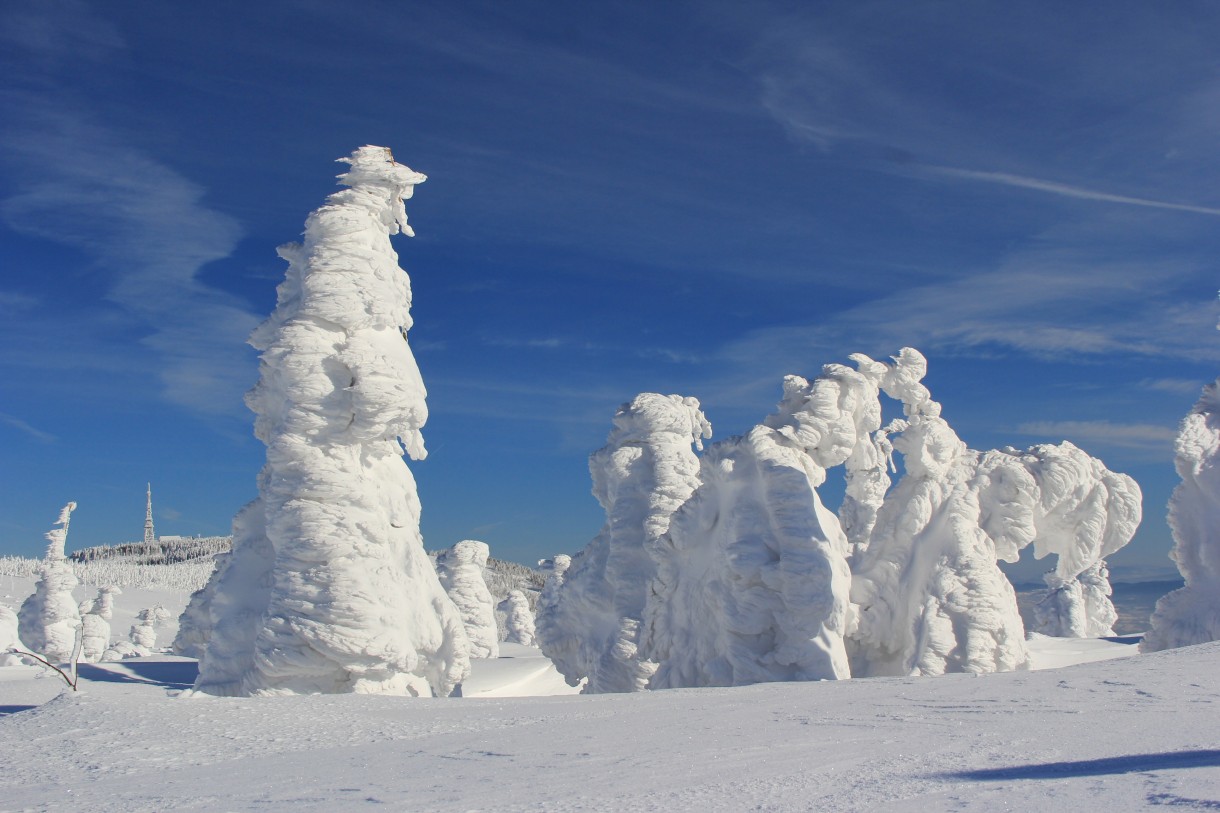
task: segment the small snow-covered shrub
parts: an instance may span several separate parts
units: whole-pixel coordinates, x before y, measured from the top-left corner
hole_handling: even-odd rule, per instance
[[[129,638],[133,644],[145,650],[152,651],[156,646],[157,630],[172,618],[172,614],[164,607],[156,604],[154,607],[141,610],[137,616],[137,623],[131,627]]]

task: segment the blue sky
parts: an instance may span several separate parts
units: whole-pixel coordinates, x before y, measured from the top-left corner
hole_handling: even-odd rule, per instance
[[[857,350],[883,358],[910,344],[930,358],[929,386],[958,432],[975,449],[1071,440],[1142,483],[1146,523],[1115,565],[1168,565],[1165,505],[1173,486],[1172,433],[1202,387],[1220,372],[1216,295],[1220,273],[1220,8],[1200,3],[651,3],[13,2],[0,6],[0,553],[35,554],[63,502],[77,500],[69,548],[140,537],[145,481],[152,480],[161,533],[225,533],[234,512],[253,496],[263,453],[240,397],[258,375],[245,335],[271,310],[283,267],[274,247],[298,238],[306,215],[333,190],[334,160],[369,142],[430,177],[407,207],[418,237],[395,244],[416,290],[412,344],[429,388],[428,460],[416,465],[429,548],[480,538],[499,556],[524,562],[584,546],[603,521],[590,492],[585,456],[604,442],[616,406],[642,390],[697,396],[720,438],[746,430],[773,409],[784,373],[811,374]]]

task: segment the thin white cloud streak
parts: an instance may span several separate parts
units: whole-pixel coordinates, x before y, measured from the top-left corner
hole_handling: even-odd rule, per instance
[[[1110,446],[1134,449],[1164,451],[1168,454],[1177,432],[1173,429],[1161,425],[1118,423],[1105,420],[1087,421],[1038,421],[1022,423],[1013,431],[1023,435],[1085,442],[1092,441]]]
[[[932,175],[987,183],[1043,192],[1070,198],[1194,213],[1220,217],[1220,208],[1215,208],[1112,194],[1056,182],[1009,173],[972,170],[944,166],[928,165],[922,168]]]
[[[36,428],[20,418],[4,413],[0,413],[0,422],[16,429],[43,443],[53,443],[57,441],[58,437],[52,434]]]

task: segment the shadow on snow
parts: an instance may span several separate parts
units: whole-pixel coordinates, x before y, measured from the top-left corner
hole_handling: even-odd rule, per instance
[[[198,662],[193,660],[171,661],[153,661],[125,660],[100,664],[80,664],[78,668],[80,677],[88,681],[104,682],[153,684],[172,689],[187,689],[192,687],[198,674]]]
[[[945,778],[987,781],[1034,779],[1059,779],[1078,776],[1101,776],[1162,770],[1220,766],[1220,749],[1131,755],[1088,760],[1057,762],[989,769],[984,769],[940,774]]]

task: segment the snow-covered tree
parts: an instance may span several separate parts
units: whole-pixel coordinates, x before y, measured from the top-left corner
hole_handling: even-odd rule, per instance
[[[47,533],[48,547],[43,561],[41,576],[36,585],[35,592],[22,604],[18,613],[20,639],[32,651],[53,662],[67,662],[72,656],[81,624],[78,604],[71,593],[79,582],[64,554],[71,513],[76,507],[76,502],[69,502],[62,510],[56,522],[57,527]]]
[[[157,630],[165,624],[172,616],[164,606],[158,604],[153,607],[142,609],[137,615],[137,622],[130,628],[129,640],[146,655],[156,648]]]
[[[104,653],[110,646],[111,630],[110,622],[113,617],[114,597],[123,594],[119,587],[107,586],[99,589],[96,599],[83,601],[80,606],[82,625],[82,640],[81,661],[93,663],[100,661]]]
[[[18,629],[18,618],[16,612],[6,605],[0,604],[0,667],[23,665],[22,657],[7,651],[11,649],[26,650],[19,638]]]
[[[1160,598],[1151,619],[1151,626],[1140,645],[1141,651],[1148,652],[1220,640],[1220,379],[1203,388],[1202,395],[1180,427],[1175,446],[1175,465],[1182,482],[1176,487],[1169,504],[1169,522],[1175,543],[1171,555],[1185,581],[1185,586]]]
[[[851,634],[852,672],[856,675],[934,675],[957,671],[986,672],[1028,668],[1029,659],[1015,592],[998,566],[997,540],[1018,549],[1032,540],[1032,502],[1037,491],[1033,479],[1014,456],[1002,453],[981,454],[967,448],[941,415],[941,408],[922,383],[927,367],[925,358],[912,348],[904,348],[881,380],[885,393],[902,402],[906,418],[890,425],[894,449],[901,454],[906,473],[883,501],[872,536],[852,578],[851,596],[858,609],[857,625]]]
[[[498,637],[494,601],[483,576],[490,553],[487,543],[474,540],[463,540],[437,556],[437,570],[441,585],[458,609],[469,643],[470,658],[495,658],[499,656]]]
[[[448,696],[469,672],[466,638],[458,612],[441,587],[423,546],[419,528],[420,506],[414,480],[401,455],[424,458],[425,390],[407,339],[412,291],[389,240],[391,234],[410,233],[403,202],[426,177],[395,162],[386,148],[367,146],[353,152],[337,192],[306,221],[304,245],[281,246],[280,255],[290,263],[273,313],[250,337],[260,355],[260,380],[246,401],[256,414],[255,435],[267,445],[267,461],[259,480],[259,498],[235,520],[234,548],[211,597],[209,615],[214,622],[195,688],[213,694],[256,694],[349,692],[415,694],[424,680],[435,694]]]
[[[1045,576],[1049,595],[1036,607],[1034,632],[1063,637],[1100,637],[1112,634],[1117,614],[1109,598],[1111,591],[1103,559],[1128,544],[1142,520],[1142,496],[1138,485],[1127,475],[1111,472],[1099,461],[1067,441],[1057,445],[1038,445],[1018,456],[1035,481],[1038,496],[1034,508],[1035,537],[1032,543],[1036,559],[1053,553],[1057,556],[1056,569]],[[1001,558],[1015,561],[1015,556],[1001,552]]]
[[[833,679],[850,677],[844,641],[849,621],[849,544],[836,515],[824,507],[817,493],[828,468],[845,463],[861,443],[871,443],[880,419],[877,398],[878,379],[885,366],[858,355],[858,371],[838,364],[827,365],[815,381],[789,375],[778,411],[744,436],[714,443],[702,457],[699,488],[674,516],[667,532],[652,549],[658,566],[646,612],[643,653],[660,664],[650,684],[654,688],[736,685],[768,681]]]
[[[532,646],[536,645],[534,613],[530,610],[528,599],[521,590],[511,590],[507,598],[499,604],[499,609],[506,614],[506,627],[507,633],[506,642]]]
[[[583,678],[579,631],[583,629],[579,622],[577,609],[574,601],[565,601],[564,589],[568,571],[572,568],[573,557],[565,554],[559,554],[550,559],[541,560],[538,564],[547,577],[539,597],[535,618],[535,636],[537,644],[542,651],[554,664],[557,670],[571,686],[579,686]]]
[[[547,651],[553,642],[549,636],[538,638],[543,649],[572,686],[587,678],[584,691],[591,693],[642,691],[656,666],[638,653],[639,637],[649,585],[656,571],[650,551],[667,528],[673,514],[698,485],[699,461],[691,446],[702,448],[702,439],[710,437],[711,429],[695,398],[645,393],[619,407],[606,445],[590,456],[589,467],[593,482],[593,493],[606,512],[606,522],[599,534],[570,565],[558,596],[562,606],[547,619],[550,624],[566,623],[571,625],[560,640],[575,639],[580,645],[568,652]]]
[[[221,576],[226,571],[231,553],[222,553],[215,556],[214,569],[206,584],[191,594],[187,604],[178,620],[178,630],[170,650],[178,656],[202,659],[211,635],[214,622],[211,616],[212,601]]]

